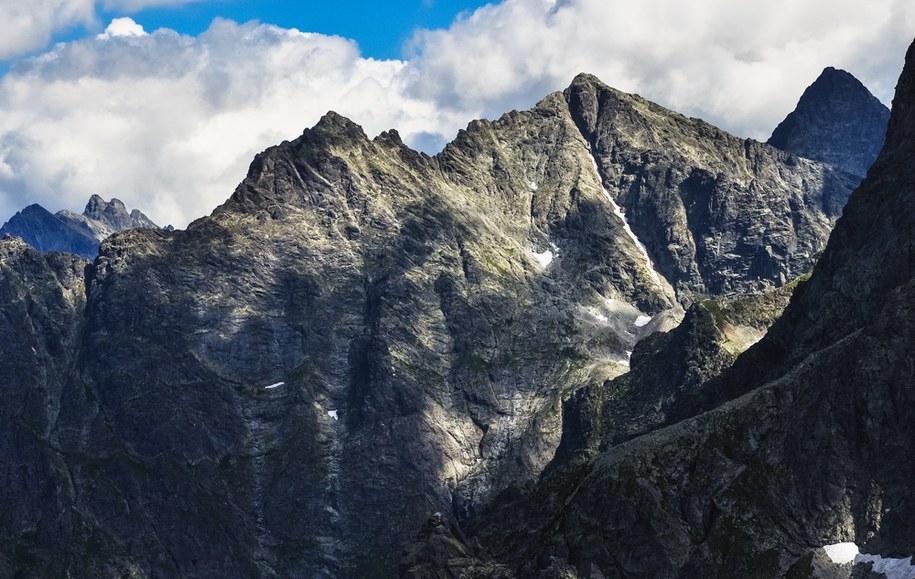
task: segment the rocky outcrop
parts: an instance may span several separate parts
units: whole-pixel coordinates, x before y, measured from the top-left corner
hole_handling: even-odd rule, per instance
[[[827,67],[813,84],[805,90],[796,107],[774,131],[767,143],[780,149],[796,153],[804,157],[830,164],[849,173],[863,178],[883,146],[890,112],[860,81],[846,71]]]
[[[693,411],[692,403],[702,388],[732,365],[737,356],[759,341],[785,309],[794,289],[808,277],[803,276],[786,286],[758,294],[737,295],[705,300],[691,306],[681,324],[669,332],[660,332],[647,337],[637,343],[631,356],[631,371],[614,379],[581,388],[566,400],[563,407],[563,438],[550,467],[555,469],[572,460],[602,451],[676,421]]]
[[[525,577],[546,573],[560,562],[582,577],[765,577],[866,576],[889,558],[908,558],[915,543],[911,458],[915,441],[915,378],[910,353],[915,334],[915,282],[911,247],[915,222],[915,179],[910,162],[915,141],[915,43],[899,82],[885,147],[860,188],[855,191],[809,281],[799,285],[787,309],[761,341],[742,355],[732,367],[702,386],[716,388],[716,406],[702,413],[613,446],[592,458],[555,466],[536,486],[503,494],[492,510],[475,522],[468,541],[478,542],[491,559]],[[852,541],[864,554],[855,565],[825,564],[823,546]]]
[[[98,254],[99,243],[113,233],[132,228],[145,228],[158,229],[157,225],[137,209],[128,213],[123,203],[116,198],[107,203],[97,195],[92,195],[83,213],[79,215],[65,210],[52,214],[38,204],[33,204],[18,212],[0,228],[0,236],[7,235],[19,237],[40,251],[46,252],[51,251],[73,253],[91,260]]]
[[[561,442],[561,399],[575,389],[617,377],[628,369],[630,353],[641,338],[676,326],[688,304],[719,293],[776,287],[812,265],[850,188],[849,177],[833,169],[721,131],[580,75],[567,91],[549,96],[531,110],[471,124],[436,158],[406,148],[393,130],[369,140],[358,125],[332,112],[298,138],[260,153],[228,202],[182,231],[131,229],[105,239],[74,306],[74,321],[54,327],[68,336],[59,390],[51,390],[49,425],[31,443],[54,451],[66,476],[53,490],[55,513],[39,519],[59,525],[57,542],[0,521],[0,570],[48,576],[372,576],[391,576],[403,550],[435,511],[449,521],[426,526],[440,556],[457,553],[475,570],[475,552],[447,542],[454,522],[472,520],[500,491],[535,482]],[[16,496],[27,509],[41,498],[24,489]],[[3,354],[16,359],[29,353],[12,344]],[[18,372],[2,376],[4,390],[20,380]],[[45,371],[39,362],[32,370],[43,389]],[[42,305],[57,294],[41,294]]]

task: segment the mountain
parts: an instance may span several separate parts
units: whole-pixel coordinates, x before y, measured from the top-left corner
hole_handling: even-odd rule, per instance
[[[474,121],[435,158],[408,149],[393,130],[369,140],[358,125],[332,112],[297,138],[261,152],[228,202],[182,231],[134,228],[103,240],[94,264],[61,254],[42,255],[17,239],[0,239],[0,289],[13,305],[1,322],[0,457],[5,482],[0,493],[0,575],[388,577],[395,573],[403,550],[436,510],[463,522],[475,520],[504,489],[536,481],[560,445],[563,398],[575,390],[614,379],[640,358],[639,339],[674,328],[693,306],[726,294],[775,290],[813,267],[857,178],[835,169],[722,131],[580,74],[566,91],[549,95],[531,110],[510,112],[496,121]],[[747,336],[769,321],[741,318],[730,325]],[[684,370],[685,382],[705,378]],[[719,340],[727,356],[734,343]],[[688,315],[698,329],[704,318]]]
[[[97,195],[92,195],[82,215],[78,215],[65,210],[52,214],[38,204],[31,205],[16,214],[0,228],[0,236],[7,235],[20,237],[40,251],[52,251],[73,253],[89,259],[94,259],[98,252],[99,243],[113,233],[132,228],[157,228],[159,227],[141,212],[135,209],[129,213],[123,203],[116,198],[107,203]]]
[[[618,394],[621,378],[605,383],[602,392],[587,392],[570,400],[562,451],[538,483],[509,488],[466,528],[430,523],[404,563],[404,576],[443,576],[455,572],[489,572],[490,576],[593,577],[912,577],[910,558],[915,539],[912,455],[915,449],[915,370],[911,362],[911,346],[915,341],[915,254],[912,250],[915,227],[915,178],[910,161],[915,151],[915,44],[911,45],[898,86],[884,148],[860,187],[853,193],[810,279],[799,283],[785,311],[763,338],[729,367],[692,389],[713,391],[701,399],[694,415],[629,435],[615,422],[606,425],[600,397]],[[684,348],[677,329],[667,339],[666,354],[652,360],[676,360]],[[656,383],[633,375],[629,390]],[[633,356],[633,371],[658,379]]]
[[[778,148],[812,159],[826,163],[863,178],[883,146],[890,112],[860,81],[846,71],[828,67],[821,74],[804,92],[796,107],[774,131],[767,143]]]

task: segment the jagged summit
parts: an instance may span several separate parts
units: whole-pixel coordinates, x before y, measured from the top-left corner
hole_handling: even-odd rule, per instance
[[[159,228],[156,224],[138,209],[128,212],[123,202],[116,198],[112,198],[110,202],[105,202],[99,195],[92,195],[82,215],[88,219],[105,225],[110,230],[109,234],[114,232],[132,228]]]
[[[774,131],[767,143],[784,150],[794,152],[805,157],[828,163],[863,178],[883,145],[890,112],[859,80],[844,70],[828,67],[821,74],[804,92],[795,109]]]
[[[305,131],[305,135],[312,133],[325,136],[342,137],[359,140],[367,140],[367,137],[362,127],[350,119],[334,111],[329,111],[322,116],[314,127]]]
[[[40,251],[53,251],[74,253],[88,259],[94,259],[98,252],[99,242],[113,233],[127,229],[138,228],[158,229],[157,225],[138,209],[128,212],[123,202],[115,198],[107,202],[97,195],[92,195],[81,215],[65,210],[53,214],[38,204],[33,204],[18,212],[0,229],[0,235],[8,234],[20,237]]]

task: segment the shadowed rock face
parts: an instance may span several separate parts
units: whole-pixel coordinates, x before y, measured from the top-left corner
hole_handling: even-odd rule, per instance
[[[800,284],[786,310],[763,339],[720,376],[699,387],[713,390],[694,410],[707,410],[672,425],[630,438],[616,436],[620,421],[607,423],[600,397],[592,392],[571,406],[575,435],[538,484],[503,494],[472,526],[465,559],[522,576],[643,577],[834,577],[865,576],[863,566],[840,568],[827,562],[820,546],[853,541],[865,552],[899,559],[912,555],[915,533],[912,521],[915,432],[915,376],[910,349],[915,340],[915,252],[915,173],[910,162],[915,152],[915,43],[900,78],[884,148],[862,185],[854,192],[810,280]],[[669,353],[683,352],[676,335],[687,323],[667,337]],[[602,434],[605,452],[588,455]],[[686,319],[697,331],[701,326],[693,314]],[[608,383],[609,392],[629,375]],[[639,380],[635,359],[632,380]]]
[[[141,212],[135,209],[129,213],[121,201],[116,198],[107,203],[97,195],[93,195],[81,216],[65,210],[52,214],[38,204],[31,205],[16,214],[0,228],[0,237],[6,234],[19,237],[40,251],[47,252],[51,251],[73,253],[90,260],[95,258],[98,253],[99,243],[113,233],[132,228],[148,228],[155,229],[159,227]]]
[[[17,340],[5,340],[3,358],[23,369],[0,376],[3,392],[44,391],[48,400],[2,426],[28,440],[15,456],[32,453],[41,474],[9,468],[23,516],[1,513],[0,575],[175,576],[391,576],[405,547],[433,511],[467,521],[511,483],[532,483],[555,453],[561,433],[560,399],[569,391],[620,376],[638,339],[677,324],[689,302],[721,292],[770,288],[811,267],[851,186],[851,178],[822,165],[723,132],[581,75],[566,91],[550,95],[530,111],[509,113],[495,122],[475,121],[435,158],[409,150],[392,130],[369,141],[359,126],[332,112],[299,137],[258,154],[244,180],[225,204],[184,231],[134,229],[108,237],[80,286],[54,258],[40,258],[17,240],[4,239],[0,288],[17,293],[22,326],[47,341],[41,315],[73,287],[66,315],[49,317],[62,356],[33,359]]]
[[[804,157],[831,164],[838,168],[863,178],[883,147],[890,111],[853,76],[845,71],[830,67],[825,69],[815,82],[805,90],[796,108],[774,131],[767,143],[783,150],[794,152]]]

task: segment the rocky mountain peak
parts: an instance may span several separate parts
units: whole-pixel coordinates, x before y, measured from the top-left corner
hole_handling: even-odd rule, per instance
[[[318,135],[335,140],[340,139],[344,139],[364,141],[368,139],[362,127],[348,118],[334,111],[328,111],[325,115],[321,117],[316,125],[310,129],[306,129],[305,134],[309,134]]]
[[[82,216],[90,220],[99,222],[113,231],[111,232],[140,227],[147,228],[158,228],[158,226],[137,208],[129,212],[123,202],[116,198],[112,198],[110,202],[106,202],[99,195],[93,194],[86,206]]]
[[[851,188],[827,166],[736,137],[580,74],[568,91],[548,96],[531,110],[508,112],[496,121],[474,121],[435,158],[408,149],[392,131],[369,141],[360,126],[332,111],[298,138],[260,153],[228,203],[179,234],[135,230],[106,239],[77,300],[69,300],[71,267],[8,268],[20,277],[0,275],[0,291],[63,311],[72,302],[53,352],[42,339],[42,309],[25,305],[1,337],[34,332],[33,341],[0,339],[0,366],[24,368],[0,375],[0,390],[31,395],[38,411],[12,415],[0,404],[0,441],[18,440],[23,427],[36,434],[0,460],[43,468],[18,477],[12,491],[0,492],[0,575],[62,576],[71,567],[106,578],[122,568],[151,576],[377,576],[391,576],[401,550],[432,511],[469,521],[506,488],[536,481],[559,443],[562,397],[585,384],[601,384],[654,355],[640,340],[672,327],[683,314],[680,300],[774,286],[812,266],[834,221],[824,198],[844,200]],[[705,376],[685,349],[701,335],[715,334],[714,311],[692,317],[678,338],[654,341],[653,349],[681,345],[685,353],[673,364],[644,373],[691,389]],[[47,283],[35,289],[17,280],[44,270]],[[21,495],[35,502],[17,511],[1,501]],[[105,216],[108,204],[93,198],[93,211]],[[440,538],[451,525],[435,524]]]
[[[829,67],[804,92],[795,109],[775,130],[767,143],[776,147],[809,158],[828,163],[856,175],[863,177],[877,156],[883,144],[890,110],[873,96],[863,84],[851,74],[843,70]]]
[[[457,536],[457,546],[473,545],[491,567],[518,577],[805,577],[831,579],[869,576],[912,577],[911,556],[915,538],[911,457],[915,451],[915,373],[910,356],[915,337],[915,176],[910,160],[915,150],[915,44],[899,82],[884,149],[850,199],[808,281],[800,280],[784,315],[718,379],[685,387],[716,388],[725,396],[645,434],[644,425],[669,399],[651,409],[637,398],[675,373],[667,370],[660,381],[642,372],[655,371],[674,354],[689,352],[686,369],[707,368],[707,361],[695,362],[703,348],[676,346],[677,335],[686,328],[691,339],[704,330],[696,309],[690,311],[683,326],[665,336],[643,339],[632,356],[633,371],[590,392],[579,390],[571,416],[576,435],[563,463],[553,465],[532,489],[513,489],[465,531],[469,541]],[[706,320],[726,329],[719,321],[729,312],[752,311],[746,303],[726,308],[705,302]],[[638,433],[623,429],[627,400],[638,419]],[[474,556],[451,550],[447,564]],[[835,556],[835,546],[853,553],[846,559]],[[672,399],[680,392],[664,386]],[[605,437],[597,448],[595,431]]]
[[[120,212],[126,215],[126,208],[122,202],[116,198],[112,198],[111,202],[106,202],[100,195],[93,194],[90,198],[84,210],[83,214],[89,218],[100,219],[107,213],[111,213]]]

